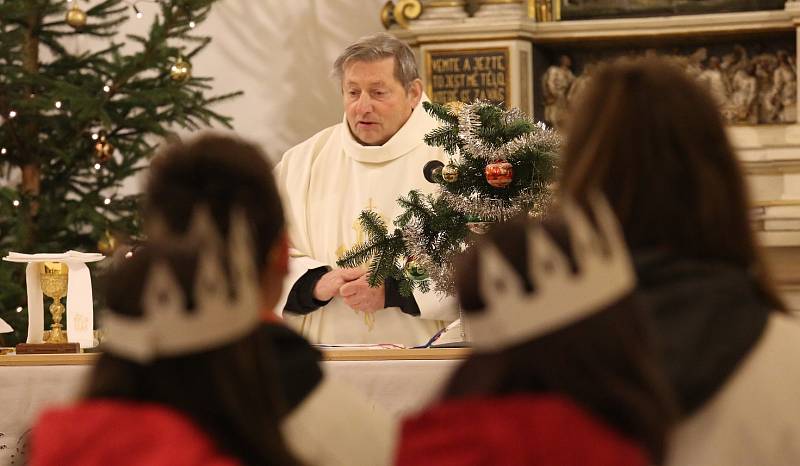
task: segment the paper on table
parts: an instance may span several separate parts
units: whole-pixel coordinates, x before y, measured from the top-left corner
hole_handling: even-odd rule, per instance
[[[342,349],[354,348],[355,349],[406,349],[406,346],[399,344],[385,343],[387,344],[326,344],[320,343],[318,344],[314,344],[313,346],[318,348],[327,349],[333,348]]]

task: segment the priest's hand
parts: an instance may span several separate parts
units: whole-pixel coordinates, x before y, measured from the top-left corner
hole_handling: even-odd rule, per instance
[[[319,301],[328,301],[334,297],[339,295],[340,288],[347,283],[357,279],[363,276],[366,271],[362,268],[343,268],[341,269],[334,269],[328,272],[319,279],[314,288],[313,293],[314,298]]]
[[[339,293],[349,307],[357,311],[372,313],[385,308],[385,288],[383,284],[378,287],[370,287],[368,281],[368,274],[364,273],[361,277],[345,284],[340,288]]]

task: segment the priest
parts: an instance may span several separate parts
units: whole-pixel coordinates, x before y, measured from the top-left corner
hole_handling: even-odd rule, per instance
[[[343,122],[325,129],[286,152],[274,172],[286,204],[292,255],[284,305],[280,308],[287,322],[314,343],[347,344],[391,343],[412,346],[424,343],[455,316],[455,307],[439,300],[436,295],[416,293],[411,297],[401,297],[395,280],[388,279],[379,287],[368,287],[366,269],[337,269],[336,262],[345,251],[367,238],[357,219],[363,210],[372,209],[389,225],[401,211],[396,199],[412,190],[431,192],[434,186],[424,180],[422,169],[426,162],[446,158],[442,149],[427,146],[423,140],[425,134],[436,128],[437,123],[420,105],[425,98],[414,55],[407,45],[389,34],[382,33],[360,39],[348,47],[335,62],[333,74],[340,81],[344,107]]]

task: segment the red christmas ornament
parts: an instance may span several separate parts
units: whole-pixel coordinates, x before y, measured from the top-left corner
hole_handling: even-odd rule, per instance
[[[493,162],[485,166],[485,176],[488,183],[495,188],[503,188],[509,185],[513,180],[513,168],[511,163],[507,162]]]

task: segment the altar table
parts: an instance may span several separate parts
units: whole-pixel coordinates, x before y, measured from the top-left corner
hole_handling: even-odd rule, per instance
[[[350,384],[371,402],[382,407],[397,417],[417,410],[433,397],[454,368],[470,353],[468,349],[324,349],[323,354],[323,368],[327,375]],[[20,439],[43,408],[71,400],[80,393],[83,381],[98,355],[89,353],[57,355],[0,355],[0,465],[10,464],[10,458],[16,451]]]

